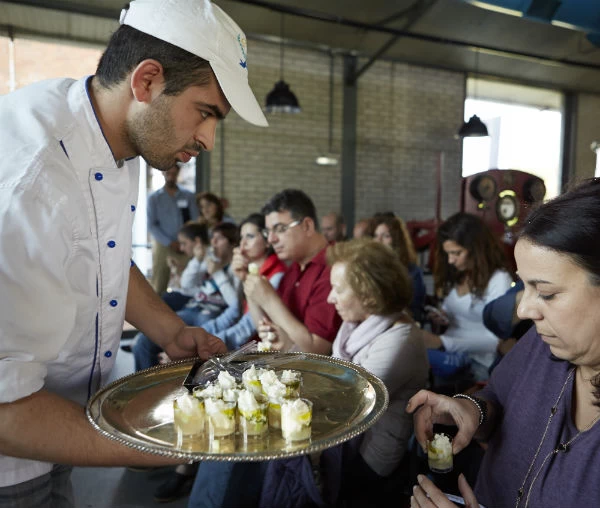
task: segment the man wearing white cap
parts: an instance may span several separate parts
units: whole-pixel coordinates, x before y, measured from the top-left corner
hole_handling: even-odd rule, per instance
[[[120,18],[121,26],[114,33],[94,75],[80,80],[60,79],[41,82],[0,97],[0,345],[0,507],[73,507],[69,466],[162,465],[178,462],[134,450],[102,436],[87,421],[83,406],[107,380],[117,352],[124,319],[158,343],[172,359],[226,351],[224,343],[199,328],[188,328],[157,296],[130,258],[132,225],[136,209],[140,154],[151,166],[164,170],[213,148],[216,125],[232,108],[243,118],[259,127],[268,125],[248,84],[246,40],[243,31],[219,8],[206,0],[134,0]]]

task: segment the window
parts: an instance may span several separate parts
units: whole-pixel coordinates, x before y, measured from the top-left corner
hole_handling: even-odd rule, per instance
[[[559,194],[561,177],[562,127],[562,94],[542,89],[478,80],[469,79],[467,86],[467,98],[465,102],[465,122],[476,113],[488,127],[489,137],[481,138],[465,138],[463,144],[463,177],[491,169],[516,169],[536,175],[544,179],[547,191],[546,200]]]

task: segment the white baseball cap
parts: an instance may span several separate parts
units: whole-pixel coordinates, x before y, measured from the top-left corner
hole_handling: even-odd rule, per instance
[[[220,8],[208,0],[134,0],[121,12],[120,24],[128,25],[140,31],[183,49],[208,61],[225,96],[235,111],[245,120],[257,126],[269,126],[267,121],[248,83],[247,56],[247,46],[245,34],[235,22]]]

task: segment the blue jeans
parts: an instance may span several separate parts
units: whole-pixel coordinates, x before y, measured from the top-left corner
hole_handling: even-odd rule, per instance
[[[39,477],[16,485],[5,487],[0,487],[0,508],[71,508],[75,507],[70,474],[71,475],[72,466],[54,465],[53,469],[48,473]]]
[[[188,502],[188,508],[246,508],[258,506],[260,498],[265,462],[245,462],[201,461]]]
[[[161,296],[162,300],[174,311],[178,311],[184,308],[187,303],[192,299],[192,297],[183,295],[183,294],[177,291],[173,291],[171,292],[164,292]]]
[[[162,352],[162,348],[157,345],[142,333],[137,333],[132,349],[134,357],[135,370],[138,371],[158,365],[158,354]],[[202,311],[197,308],[185,308],[177,313],[188,326],[200,326],[218,315],[218,312],[206,312]]]

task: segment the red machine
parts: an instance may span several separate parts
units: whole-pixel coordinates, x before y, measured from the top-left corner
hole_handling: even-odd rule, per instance
[[[461,198],[461,210],[481,217],[498,237],[505,247],[507,256],[513,268],[515,268],[514,257],[514,246],[516,242],[517,235],[529,212],[533,207],[542,201],[546,193],[546,188],[543,180],[532,174],[517,170],[505,170],[493,169],[463,178]]]
[[[542,202],[547,190],[542,179],[532,174],[517,170],[506,170],[492,169],[463,178],[461,194],[461,210],[481,217],[498,237],[505,247],[509,264],[515,270],[514,249],[518,232],[532,207]],[[429,249],[428,265],[431,270],[433,263],[435,239],[438,226],[441,222],[439,214],[441,191],[438,178],[438,194],[436,206],[436,218],[425,221],[407,221],[407,225],[416,249],[421,252]]]

